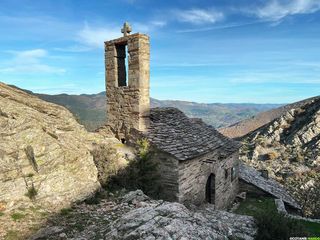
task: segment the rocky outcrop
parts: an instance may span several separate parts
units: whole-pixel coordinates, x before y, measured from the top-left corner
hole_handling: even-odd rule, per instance
[[[243,141],[243,146],[240,153],[241,159],[247,163],[259,169],[264,169],[269,170],[269,174],[274,178],[283,179],[294,176],[296,174],[304,174],[313,171],[317,172],[320,165],[320,98],[315,98],[301,107],[293,108],[286,112],[280,117],[263,127],[249,134]]]
[[[256,232],[256,227],[253,218],[248,216],[243,216],[221,211],[216,211],[212,207],[208,206],[192,210],[179,203],[172,203],[159,200],[153,200],[146,196],[139,190],[126,194],[120,200],[103,199],[98,205],[78,205],[65,217],[60,216],[53,220],[50,225],[40,231],[30,239],[32,240],[49,239],[111,239],[115,240],[144,239],[188,239],[192,240],[201,239],[253,239]],[[82,227],[77,230],[76,225]]]
[[[42,207],[48,209],[62,208],[74,201],[83,199],[99,188],[98,171],[94,163],[91,152],[96,145],[103,144],[110,146],[121,145],[116,139],[103,137],[102,135],[87,132],[82,125],[78,124],[72,114],[63,107],[43,101],[36,97],[19,90],[0,83],[0,203],[3,211],[9,211],[18,207],[36,203]]]
[[[82,198],[95,191],[99,186],[97,179],[97,170],[94,164],[88,148],[83,139],[87,139],[87,132],[76,122],[71,114],[62,107],[42,101],[37,98],[16,89],[0,84],[0,107],[1,111],[0,118],[0,163],[0,197],[1,201],[6,202],[8,208],[13,207],[20,201],[28,201],[28,197],[37,199],[46,205],[55,206],[78,198]]]

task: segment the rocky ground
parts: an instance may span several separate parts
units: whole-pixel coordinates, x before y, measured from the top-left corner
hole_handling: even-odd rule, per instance
[[[30,238],[31,240],[52,239],[75,239],[79,240],[92,239],[146,239],[150,240],[161,239],[165,240],[172,239],[186,239],[190,240],[195,239],[253,239],[256,232],[255,224],[252,217],[238,215],[222,211],[216,211],[211,206],[206,206],[199,208],[192,207],[188,208],[181,204],[167,202],[160,200],[153,200],[146,196],[139,190],[120,196],[121,197],[108,196],[103,198],[96,204],[81,203],[69,209],[64,209],[60,214],[53,217],[47,222],[47,225]]]
[[[41,225],[46,223],[47,218],[55,213],[44,208],[40,205],[35,204],[33,205],[28,202],[25,204],[19,204],[19,207],[9,211],[8,210],[4,211],[0,211],[0,240],[24,240],[29,235],[33,233],[38,230]]]

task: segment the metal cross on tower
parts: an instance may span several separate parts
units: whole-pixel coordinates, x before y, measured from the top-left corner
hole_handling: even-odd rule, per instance
[[[124,35],[124,37],[128,35],[129,35],[132,30],[131,27],[128,22],[125,22],[122,29],[121,30],[121,31]]]

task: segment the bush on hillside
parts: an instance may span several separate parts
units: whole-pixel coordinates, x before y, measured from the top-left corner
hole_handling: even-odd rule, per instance
[[[153,153],[150,149],[149,143],[146,139],[142,139],[137,142],[137,157],[133,160],[131,160],[126,168],[121,170],[117,175],[111,178],[107,187],[110,190],[118,190],[122,188],[129,190],[133,190],[140,189],[146,194],[152,197],[157,198],[159,197],[161,192],[160,175],[158,171],[158,164],[152,159]]]
[[[301,178],[291,179],[286,184],[288,188],[291,193],[297,200],[301,206],[304,214],[307,217],[316,218],[320,218],[320,177],[319,175],[315,176],[314,177],[315,172],[310,172],[309,175],[304,178]],[[314,184],[313,185],[309,184],[310,180],[314,180]]]
[[[91,152],[93,159],[98,170],[98,177],[99,181],[103,186],[106,185],[111,177],[117,175],[120,170],[120,169],[124,167],[120,157],[116,150],[112,147],[108,146],[105,144],[97,144],[93,149]]]
[[[267,160],[273,160],[277,158],[278,157],[278,153],[277,153],[273,151],[266,154],[268,155],[266,156]]]
[[[262,136],[258,136],[256,140],[256,144],[262,146],[262,147],[266,147],[267,145],[267,139],[266,138]]]
[[[258,213],[255,217],[258,229],[257,235],[256,236],[256,240],[275,240],[273,239],[282,240],[286,240],[292,237],[303,237],[308,236],[304,226],[300,222],[296,220],[285,217],[283,214],[280,214],[274,210],[268,209],[270,210],[265,210]]]

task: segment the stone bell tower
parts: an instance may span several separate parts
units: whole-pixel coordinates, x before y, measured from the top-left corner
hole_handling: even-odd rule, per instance
[[[130,34],[131,28],[126,21],[122,29],[123,37],[105,42],[106,85],[107,105],[107,124],[118,139],[124,141],[129,139],[132,128],[142,132],[148,128],[149,124],[150,100],[149,96],[150,66],[150,51],[149,38],[147,35],[138,33]]]

